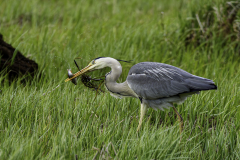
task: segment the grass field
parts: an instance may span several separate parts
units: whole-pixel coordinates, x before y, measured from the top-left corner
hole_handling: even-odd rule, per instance
[[[207,5],[214,7],[216,10],[226,4],[225,0],[211,1],[205,0],[199,1],[179,0],[181,1],[167,0],[158,1],[150,0],[128,0],[91,1],[76,0],[68,1],[26,0],[22,1],[10,0],[2,0],[0,6],[0,33],[4,35],[4,40],[38,63],[41,73],[41,78],[36,77],[25,85],[17,81],[11,85],[6,80],[0,86],[0,159],[94,159],[156,159],[240,159],[240,60],[240,52],[234,46],[240,41],[232,41],[227,37],[220,37],[214,31],[213,38],[198,46],[184,44],[186,27],[191,19],[197,19],[193,13],[199,13],[201,17],[201,9]],[[79,82],[77,86],[63,81],[67,78],[67,69],[71,68],[73,72],[78,71],[73,61],[77,57],[82,57],[76,61],[84,68],[92,59],[104,56],[127,60],[133,60],[132,63],[122,63],[123,69],[119,82],[124,82],[131,66],[141,61],[152,61],[170,64],[183,69],[193,74],[211,79],[217,84],[219,90],[201,92],[201,94],[193,96],[177,107],[184,120],[184,132],[180,135],[178,122],[173,110],[160,111],[148,110],[141,130],[137,133],[140,108],[140,101],[132,98],[116,99],[106,93],[98,95],[94,102],[95,93]],[[110,70],[106,69],[101,71],[94,71],[93,76],[103,75]],[[240,14],[238,13],[238,22],[240,22]],[[196,26],[196,30],[200,30],[200,26]],[[0,82],[6,77],[2,76]]]

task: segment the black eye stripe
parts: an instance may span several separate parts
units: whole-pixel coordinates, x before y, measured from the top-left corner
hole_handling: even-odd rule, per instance
[[[100,57],[93,59],[96,60],[102,58],[106,58],[104,57]]]

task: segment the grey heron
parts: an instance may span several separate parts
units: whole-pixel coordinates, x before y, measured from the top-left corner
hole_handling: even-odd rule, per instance
[[[90,62],[86,67],[79,71],[69,78],[64,81],[66,82],[75,78],[87,72],[89,72],[107,67],[111,67],[111,71],[105,75],[105,86],[112,96],[120,98],[125,97],[131,97],[138,98],[141,102],[141,110],[139,124],[137,130],[138,132],[141,126],[144,116],[148,108],[158,109],[163,110],[166,108],[172,107],[177,115],[178,119],[180,123],[180,132],[182,132],[183,126],[183,120],[181,116],[177,111],[173,104],[176,103],[178,104],[184,102],[186,98],[203,90],[208,90],[217,89],[217,87],[212,80],[193,75],[181,69],[167,64],[154,62],[143,62],[136,64],[132,66],[128,74],[126,82],[120,83],[116,82],[120,76],[122,72],[122,67],[118,60],[110,57],[98,57]]]

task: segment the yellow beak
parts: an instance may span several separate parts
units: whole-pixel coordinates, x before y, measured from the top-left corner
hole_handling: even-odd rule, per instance
[[[92,67],[92,65],[88,65],[88,66],[79,71],[72,76],[74,77],[68,78],[64,81],[67,82],[83,74],[84,73],[85,73],[91,69]]]

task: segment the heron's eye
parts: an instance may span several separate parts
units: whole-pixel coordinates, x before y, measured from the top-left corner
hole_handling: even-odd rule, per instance
[[[89,65],[91,65],[95,64],[95,60],[94,60],[90,62]]]

